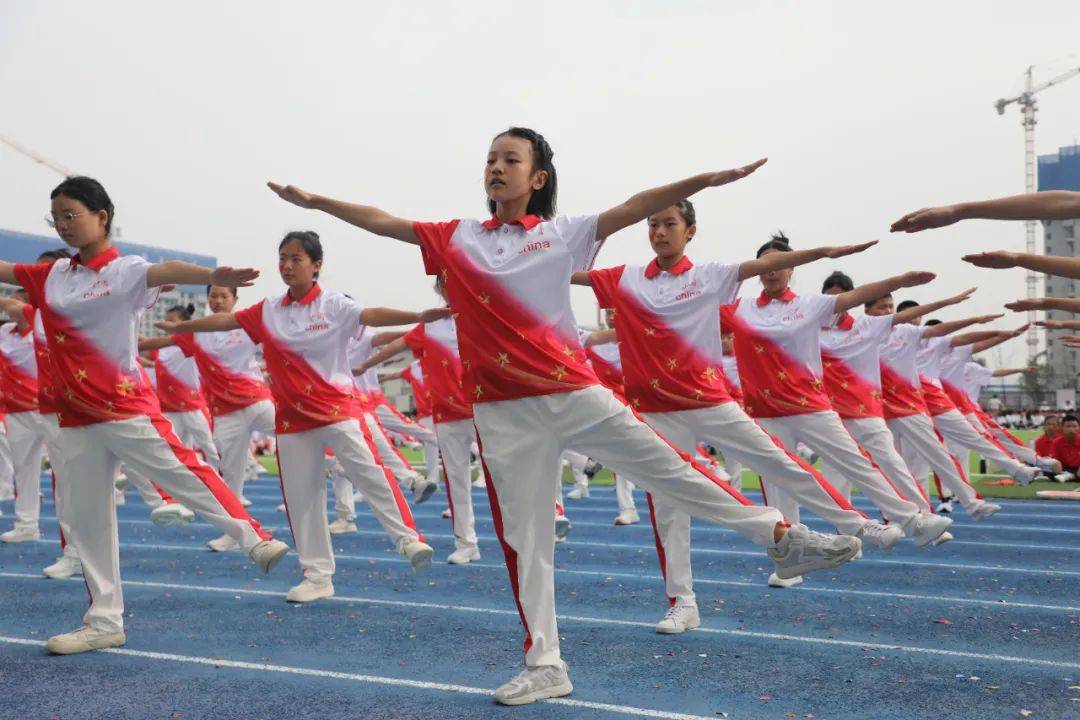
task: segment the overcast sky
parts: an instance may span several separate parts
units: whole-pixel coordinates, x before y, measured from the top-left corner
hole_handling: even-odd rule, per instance
[[[414,247],[372,236],[332,219],[283,204],[262,185],[270,179],[378,206],[406,217],[437,220],[485,214],[481,175],[490,138],[513,123],[543,131],[555,150],[562,212],[599,212],[639,190],[701,171],[724,169],[767,155],[771,162],[750,179],[696,196],[700,233],[689,249],[695,259],[743,260],[779,228],[799,247],[882,239],[882,246],[854,259],[816,264],[796,272],[795,290],[816,291],[829,271],[841,267],[861,283],[913,268],[939,272],[935,284],[901,296],[927,301],[979,285],[963,314],[991,312],[1023,294],[1023,272],[977,270],[958,261],[961,254],[978,249],[1023,249],[1023,224],[975,223],[919,236],[889,236],[890,220],[922,205],[1023,191],[1023,144],[1017,109],[999,118],[992,102],[1019,93],[1028,64],[1043,79],[1080,65],[1080,4],[1076,0],[1012,2],[738,2],[610,1],[459,3],[67,2],[0,0],[0,131],[70,168],[100,178],[114,199],[123,240],[212,254],[223,264],[258,266],[264,277],[244,302],[279,289],[275,243],[289,229],[316,229],[328,250],[324,283],[369,303],[418,309],[436,302]],[[47,235],[48,192],[61,178],[0,145],[0,227]],[[1080,77],[1041,94],[1036,150],[1043,155],[1080,138]],[[598,267],[651,258],[644,223],[613,236],[599,257]],[[591,293],[574,288],[575,311],[583,324],[596,318]],[[1021,364],[1025,346],[1017,339],[990,363]]]

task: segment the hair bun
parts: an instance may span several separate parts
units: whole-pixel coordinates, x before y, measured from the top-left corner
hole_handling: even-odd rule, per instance
[[[189,303],[187,306],[187,310],[188,314],[194,314],[196,307],[193,303]]]

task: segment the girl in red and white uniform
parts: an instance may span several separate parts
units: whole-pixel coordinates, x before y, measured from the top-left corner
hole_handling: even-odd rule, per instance
[[[0,501],[14,500],[14,469],[11,461],[12,457],[10,445],[7,438],[6,424],[2,407],[4,403],[0,402]]]
[[[920,527],[920,509],[864,455],[831,404],[825,389],[821,351],[821,327],[828,325],[834,316],[898,288],[925,284],[935,277],[930,273],[915,272],[860,286],[851,291],[836,295],[815,294],[797,295],[790,289],[791,269],[781,267],[761,274],[762,292],[756,299],[745,298],[724,308],[725,323],[734,332],[736,355],[748,413],[769,433],[790,449],[803,442],[842,478],[857,487],[892,523],[886,527],[876,523],[863,529],[861,535],[880,548],[889,549],[903,537],[903,529]],[[757,467],[762,474],[762,491],[768,502],[781,509],[788,518],[798,518],[798,506],[807,502]],[[758,249],[758,259],[793,252],[785,236],[778,235]],[[840,524],[841,531],[851,532]]]
[[[932,421],[921,391],[917,362],[917,356],[922,338],[940,336],[949,330],[949,326],[925,328],[908,322],[895,323],[880,351],[883,408],[887,426],[892,433],[901,456],[918,481],[922,481],[931,470],[952,496],[957,498],[974,519],[985,519],[1002,508],[998,505],[984,501],[969,483],[962,465],[950,455]],[[894,311],[893,296],[889,293],[869,302],[865,308],[866,314],[872,316],[892,315]],[[941,301],[936,307],[944,307],[949,301]]]
[[[416,224],[371,207],[332,200],[288,186],[270,185],[281,197],[303,207],[321,209],[373,233],[420,245],[427,273],[443,275],[458,329],[466,395],[472,402],[493,513],[525,631],[526,670],[494,692],[497,703],[516,705],[568,694],[573,690],[560,654],[554,602],[554,524],[550,509],[557,495],[554,477],[561,450],[569,446],[620,472],[632,473],[646,490],[669,495],[686,512],[731,526],[769,550],[780,572],[798,572],[796,566],[840,565],[858,553],[858,539],[816,534],[800,526],[788,528],[777,510],[754,506],[668,444],[596,380],[580,346],[570,305],[570,273],[587,268],[602,239],[700,190],[743,178],[765,161],[732,171],[705,174],[642,193],[598,216],[554,217],[556,178],[551,149],[542,136],[526,128],[513,128],[496,136],[489,149],[484,178],[491,219]]]
[[[721,337],[723,354],[721,367],[728,392],[734,402],[745,409],[745,400],[739,375],[737,361],[734,351],[734,335],[730,332],[725,331],[722,323],[721,328]],[[724,469],[731,479],[729,481],[731,485],[741,492],[742,484],[743,464],[734,458],[723,457]]]
[[[177,439],[138,363],[135,332],[139,313],[154,301],[162,284],[248,284],[259,274],[254,269],[205,268],[178,261],[153,264],[138,256],[121,257],[108,238],[114,208],[102,185],[91,179],[73,176],[52,191],[52,216],[62,240],[80,251],[73,259],[35,265],[0,262],[0,282],[21,284],[28,292],[30,302],[41,314],[58,386],[57,400],[65,467],[79,471],[79,480],[60,485],[72,542],[78,549],[91,602],[81,629],[51,638],[45,646],[52,652],[66,654],[125,644],[113,481],[120,462],[153,479],[172,495],[223,531],[233,535],[259,566],[268,571],[289,549],[271,537],[248,515],[218,475]]]
[[[279,245],[279,272],[288,289],[239,312],[213,314],[196,320],[159,323],[159,327],[171,333],[245,331],[255,343],[262,344],[275,404],[277,445],[282,491],[304,579],[285,596],[291,602],[306,602],[334,595],[332,580],[335,567],[326,511],[325,448],[329,447],[353,483],[363,491],[365,500],[399,551],[417,571],[430,564],[432,551],[417,531],[409,508],[394,479],[377,464],[374,449],[360,422],[360,409],[346,350],[350,339],[368,332],[367,327],[415,322],[419,314],[382,308],[362,308],[344,294],[323,289],[316,281],[323,262],[322,247],[315,232],[290,232]]]
[[[416,409],[416,422],[433,433],[436,431],[433,416],[433,400],[430,391],[425,384],[420,360],[415,360],[397,374],[409,384],[414,396]],[[437,440],[421,439],[423,447],[426,474],[429,482],[438,483],[441,464]]]

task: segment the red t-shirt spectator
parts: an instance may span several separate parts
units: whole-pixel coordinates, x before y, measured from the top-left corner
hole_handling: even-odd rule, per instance
[[[1056,439],[1063,436],[1060,433],[1059,434],[1049,438],[1044,434],[1035,439],[1034,446],[1036,454],[1041,457],[1048,457],[1052,456],[1053,450],[1053,444]]]
[[[1055,438],[1051,445],[1050,455],[1061,462],[1063,467],[1067,470],[1074,471],[1080,466],[1080,436],[1074,436],[1071,440],[1063,434]]]

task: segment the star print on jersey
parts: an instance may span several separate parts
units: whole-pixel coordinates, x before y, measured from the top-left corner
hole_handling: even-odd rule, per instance
[[[199,372],[200,382],[212,415],[219,416],[243,409],[257,402],[271,398],[271,393],[256,362],[256,346],[242,328],[225,332],[211,332],[173,335],[173,339],[176,345],[186,356],[194,359]]]
[[[835,324],[821,328],[821,351],[824,382],[831,403],[842,419],[857,419],[883,416],[879,346],[888,338],[892,328],[892,316],[863,316],[856,319],[845,312]]]
[[[13,413],[39,411],[38,396],[39,392],[37,364],[31,327],[24,333],[19,332],[15,323],[0,325],[0,388],[4,392],[0,398],[0,412]]]
[[[473,418],[471,400],[466,394],[463,383],[464,369],[460,357],[457,327],[453,318],[445,318],[430,323],[417,325],[404,336],[404,341],[420,363],[426,387],[432,394],[432,417],[437,422],[450,422]],[[494,365],[504,371],[511,362],[509,351],[495,351],[494,356]]]
[[[186,356],[179,347],[172,346],[150,351],[150,356],[154,363],[154,371],[157,378],[157,393],[163,412],[187,412],[203,410],[206,406],[205,399],[200,391],[197,365],[194,359]]]

